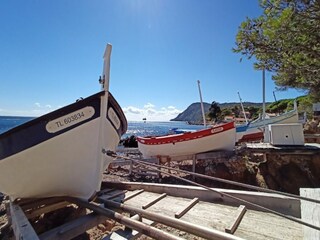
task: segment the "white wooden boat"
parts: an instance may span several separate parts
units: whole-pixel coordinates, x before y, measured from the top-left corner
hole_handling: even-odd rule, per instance
[[[143,154],[144,157],[159,156],[178,156],[185,155],[194,154],[202,152],[218,150],[233,150],[235,143],[235,126],[233,121],[229,123],[223,124],[192,132],[184,132],[184,133],[152,137],[137,137],[139,151]]]
[[[295,104],[295,108],[293,110],[277,116],[263,119],[261,117],[256,120],[245,125],[240,125],[236,127],[236,142],[256,141],[263,140],[264,132],[265,127],[266,127],[271,124],[276,124],[295,123],[299,123],[299,118],[297,108]]]
[[[19,198],[30,198],[60,196],[70,196],[88,199],[94,195],[100,188],[103,173],[113,158],[106,155],[106,151],[114,151],[119,142],[121,135],[127,130],[127,121],[120,107],[112,95],[108,92],[111,45],[108,44],[104,56],[104,68],[102,80],[103,90],[98,93],[28,122],[10,130],[0,135],[0,191],[14,199]]]

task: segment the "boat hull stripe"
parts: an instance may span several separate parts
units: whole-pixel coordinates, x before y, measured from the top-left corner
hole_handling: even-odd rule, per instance
[[[99,117],[100,117],[100,104],[101,106],[100,96],[105,92],[101,92],[84,99],[42,116],[34,119],[21,125],[6,132],[0,135],[0,160],[29,148],[47,140],[51,138],[55,137],[79,126]],[[85,107],[90,107],[94,109],[94,114],[89,118],[56,132],[51,133],[46,129],[46,125],[51,121],[60,118]],[[73,141],[77,141],[76,139]]]

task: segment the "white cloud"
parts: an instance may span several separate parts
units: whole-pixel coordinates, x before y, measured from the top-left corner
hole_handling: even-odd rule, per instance
[[[153,115],[157,113],[158,112],[154,109],[149,108],[149,109],[146,110],[147,115]]]
[[[143,109],[139,109],[135,107],[131,106],[130,106],[123,108],[124,113],[140,114],[142,114],[144,110]]]
[[[35,105],[35,106],[39,108],[41,108],[41,104],[37,102],[33,104]]]
[[[129,106],[122,108],[128,121],[142,121],[143,118],[145,118],[149,121],[168,121],[176,117],[182,111],[173,106],[161,107],[157,108],[154,104],[148,103],[141,107]],[[61,107],[62,106],[54,107],[49,104],[43,105],[37,101],[30,109],[26,110],[12,110],[0,109],[1,115],[14,116],[31,116],[35,117],[40,116],[52,111]]]
[[[146,103],[148,104],[144,105],[144,108],[147,109],[153,108],[156,106],[150,103]]]
[[[127,119],[130,121],[142,121],[143,118],[145,118],[149,121],[168,121],[174,118],[180,113],[182,112],[182,111],[173,106],[163,107],[159,108],[159,109],[154,105],[151,103],[147,103],[141,108],[131,106],[125,107],[123,109]]]
[[[58,108],[51,107],[53,106],[49,104],[44,105],[40,104],[42,103],[36,102],[27,109],[22,110],[18,109],[10,109],[12,110],[4,109],[0,109],[0,111],[1,115],[10,116],[24,116],[37,117],[48,113]]]

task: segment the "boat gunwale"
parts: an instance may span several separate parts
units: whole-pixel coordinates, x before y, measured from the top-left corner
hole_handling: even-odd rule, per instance
[[[10,156],[16,154],[50,139],[67,132],[97,118],[101,117],[100,106],[101,108],[101,98],[105,93],[105,91],[101,91],[97,93],[51,112],[17,126],[1,134],[0,135],[0,160],[3,160]],[[92,106],[95,110],[93,116],[89,118],[55,132],[48,132],[46,125],[51,121],[55,120],[60,117],[86,106]],[[110,108],[114,109],[115,113],[119,119],[120,123],[120,127],[116,127],[108,115],[104,116],[110,123],[120,138],[127,128],[127,121],[121,108],[110,92],[108,93],[108,109]]]
[[[3,138],[7,137],[7,136],[24,129],[44,120],[49,121],[57,118],[58,114],[60,117],[62,109],[64,111],[65,111],[77,105],[78,101],[76,101],[76,102],[67,105],[63,107],[43,115],[32,119],[31,120],[12,128],[0,134],[0,141],[2,137]],[[109,91],[110,98],[107,100],[111,100],[112,104],[111,104],[114,109],[115,109],[117,114],[120,118],[121,124],[122,129],[121,130],[122,135],[126,132],[127,128],[127,121],[123,112],[121,108],[118,103],[110,92]],[[94,98],[99,97],[105,94],[104,90],[99,92],[80,100],[79,101],[89,101]]]
[[[7,137],[7,136],[24,129],[44,120],[49,121],[55,119],[60,116],[61,116],[61,111],[64,111],[73,108],[76,104],[77,106],[78,101],[75,102],[58,109],[38,117],[36,117],[33,119],[17,126],[6,131],[0,134],[0,141],[2,137],[3,138]],[[94,98],[102,96],[104,93],[104,91],[100,91],[102,92],[99,92],[90,96],[80,100],[81,101],[86,100],[84,101],[89,101]]]

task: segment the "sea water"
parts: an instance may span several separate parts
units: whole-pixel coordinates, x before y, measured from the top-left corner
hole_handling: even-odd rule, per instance
[[[129,121],[128,124],[128,128],[127,132],[123,135],[123,138],[134,135],[135,136],[156,136],[163,135],[167,134],[170,130],[170,129],[177,128],[189,131],[201,129],[204,127],[200,125],[190,125],[185,122],[175,121],[168,121],[164,122],[150,121],[143,122],[139,121],[135,122],[136,121]]]
[[[171,121],[160,122],[152,121],[145,121],[147,122],[139,121],[128,121],[128,129],[126,133],[122,137],[122,139],[132,136],[132,135],[137,136],[154,136],[163,135],[168,133],[170,129],[175,128],[186,130],[196,130],[204,127],[200,125],[190,125],[185,122]],[[0,134],[8,130],[24,123],[33,119],[33,117],[24,117],[4,116],[0,116]]]
[[[0,116],[0,134],[4,132],[9,130],[10,129],[22,124],[33,119],[35,117],[25,117],[7,116]]]

